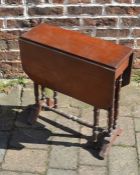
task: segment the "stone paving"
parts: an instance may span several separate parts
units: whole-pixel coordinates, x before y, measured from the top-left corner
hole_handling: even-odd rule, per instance
[[[95,175],[93,174],[102,175],[140,175],[140,87],[133,83],[131,85],[122,89],[121,96],[121,102],[119,124],[124,130],[122,135],[118,137],[112,148],[109,156],[107,156],[105,160],[100,160],[97,158],[97,154],[95,150],[84,146],[86,142],[86,138],[92,134],[92,130],[89,128],[78,124],[50,111],[42,111],[36,123],[32,126],[28,125],[26,121],[28,117],[26,106],[34,103],[33,91],[30,86],[23,88],[19,86],[13,89],[10,94],[7,95],[2,93],[0,95],[0,169],[0,175]],[[58,99],[59,108],[63,109],[66,112],[74,114],[91,123],[93,122],[92,106],[88,105],[70,97],[59,94]],[[102,126],[106,126],[106,112],[102,109],[100,120]]]

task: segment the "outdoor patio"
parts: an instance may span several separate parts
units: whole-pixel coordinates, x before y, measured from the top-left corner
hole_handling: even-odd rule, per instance
[[[34,103],[33,91],[30,84],[23,88],[20,85],[15,88],[7,95],[3,93],[0,94],[0,105],[1,103],[0,112],[0,162],[1,164],[0,175],[68,175],[91,175],[95,174],[100,175],[137,175],[140,173],[139,169],[140,161],[140,87],[133,81],[130,86],[122,89],[121,98],[120,116],[119,121],[121,128],[123,128],[123,133],[117,140],[112,148],[109,156],[104,160],[99,160],[96,151],[86,147],[86,138],[91,135],[92,131],[91,129],[64,118],[50,111],[45,111],[41,112],[40,117],[34,125],[30,126],[25,123],[28,116],[26,106]],[[92,112],[93,108],[86,104],[66,96],[59,94],[58,100],[59,108],[63,108],[64,111],[74,114],[92,123],[93,116]],[[105,112],[102,110],[102,116],[100,119],[103,127],[106,123]]]

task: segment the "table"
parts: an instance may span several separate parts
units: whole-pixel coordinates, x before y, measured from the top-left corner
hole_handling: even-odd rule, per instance
[[[40,24],[21,36],[19,40],[21,57],[23,69],[34,82],[35,99],[36,103],[34,106],[34,116],[28,120],[32,123],[33,119],[35,120],[39,112],[43,106],[67,117],[93,128],[93,133],[92,142],[97,144],[100,148],[99,154],[100,156],[104,158],[115,139],[122,131],[117,126],[120,92],[121,87],[128,85],[130,82],[131,69],[133,58],[133,52],[131,48],[100,39],[88,36],[75,31],[66,30],[56,26],[45,24]],[[94,124],[92,125],[82,121],[74,116],[66,114],[57,109],[57,91],[77,99],[94,106]],[[108,123],[107,130],[99,132],[99,109],[104,109],[108,111]],[[45,99],[46,99],[44,91],[45,87],[47,87],[54,90],[54,107],[47,106]],[[39,85],[41,85],[41,100],[39,96]]]

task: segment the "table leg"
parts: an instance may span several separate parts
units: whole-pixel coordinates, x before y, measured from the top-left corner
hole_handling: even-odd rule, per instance
[[[36,83],[34,83],[34,90],[35,100],[35,104],[31,107],[28,119],[27,123],[28,121],[28,124],[31,124],[32,125],[36,120],[39,115],[40,112],[42,107],[40,102],[39,95],[39,85]]]
[[[122,84],[122,76],[120,76],[118,80],[116,82],[116,89],[115,96],[115,100],[114,104],[115,102],[114,107],[114,118],[113,129],[116,129],[117,127],[117,123],[119,111],[119,106],[120,96],[120,92]]]
[[[99,131],[98,132],[99,126],[99,116],[100,110],[99,109],[95,107],[94,110],[94,119],[93,132],[93,141],[96,142],[98,141],[98,137]]]
[[[36,83],[34,83],[34,92],[35,100],[35,104],[39,104],[39,85]]]
[[[112,134],[113,129],[114,115],[114,104],[112,104],[112,108],[111,106],[108,110],[108,136],[111,136]]]
[[[58,94],[55,90],[53,95],[54,103],[54,108],[57,109],[58,105]]]
[[[45,88],[44,86],[41,86],[41,100],[45,100],[46,99]]]
[[[117,122],[119,109],[119,105],[120,93],[122,82],[122,76],[120,76],[116,81],[114,90],[115,92],[112,104],[112,107],[109,108],[108,113],[108,131],[107,136],[105,136],[103,145],[102,145],[99,155],[102,158],[104,158],[108,153],[113,143],[117,137],[117,136],[121,134],[122,130],[119,128],[117,128]]]
[[[45,86],[41,86],[41,96],[40,105],[43,106],[41,107],[46,106],[47,100],[46,94],[45,93],[45,89],[46,87]]]

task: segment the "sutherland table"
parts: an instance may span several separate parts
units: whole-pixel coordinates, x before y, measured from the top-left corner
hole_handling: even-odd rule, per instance
[[[44,106],[49,109],[66,117],[76,121],[82,124],[93,128],[93,134],[92,139],[93,145],[97,144],[100,149],[99,156],[104,157],[107,153],[116,136],[120,134],[121,130],[117,128],[117,124],[119,101],[119,93],[122,86],[128,85],[130,81],[131,67],[133,58],[132,49],[100,39],[90,37],[80,33],[63,29],[55,26],[44,24],[40,24],[21,36],[19,41],[20,45],[21,57],[23,68],[27,74],[34,82],[34,88],[36,104],[32,110],[35,111],[33,120],[38,115],[39,109]],[[83,122],[77,117],[63,113],[64,112],[56,110],[57,104],[56,91],[63,93],[70,96],[94,106],[94,123],[92,127],[87,121]],[[108,111],[107,124],[107,128],[99,132],[99,109],[104,109]],[[44,91],[45,86],[54,90],[54,106],[51,108],[45,100],[46,99]],[[39,85],[41,85],[41,92],[42,96],[40,100],[39,95]],[[31,123],[31,116],[29,120]]]

